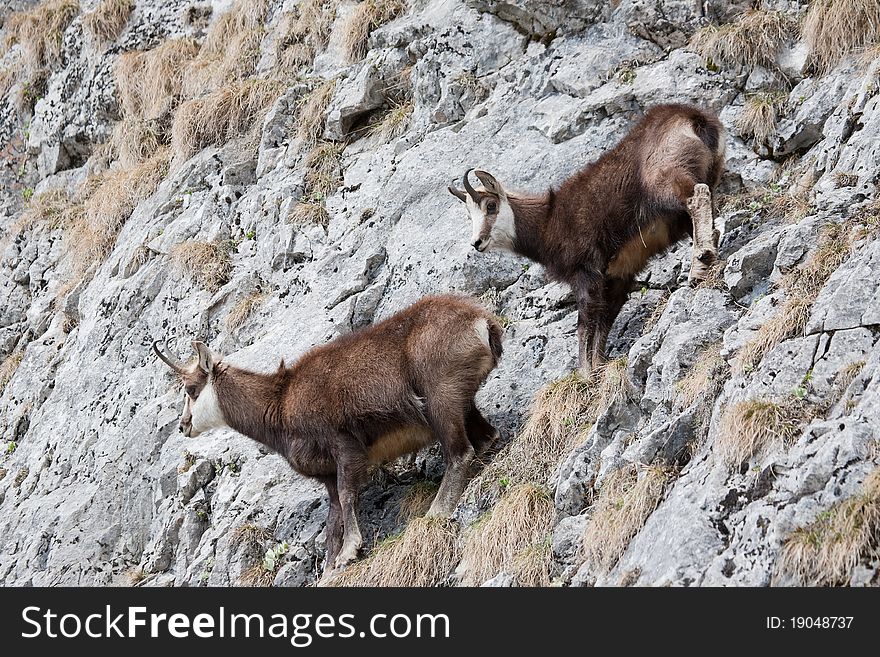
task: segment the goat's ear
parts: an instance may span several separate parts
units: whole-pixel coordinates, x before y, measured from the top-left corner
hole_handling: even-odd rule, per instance
[[[192,345],[198,356],[198,366],[204,373],[208,374],[212,371],[214,366],[219,362],[220,358],[209,349],[203,342],[193,340]]]
[[[481,182],[487,191],[491,192],[499,196],[503,194],[503,188],[499,181],[493,176],[487,172],[480,170],[476,170],[474,173]]]
[[[449,186],[447,190],[463,202],[466,202],[466,196],[464,191],[457,189],[453,186]]]

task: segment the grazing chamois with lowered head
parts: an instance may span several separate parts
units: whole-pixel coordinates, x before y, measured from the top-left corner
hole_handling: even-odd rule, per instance
[[[345,336],[305,353],[291,368],[282,364],[275,373],[256,373],[230,365],[201,342],[192,342],[198,358],[185,367],[153,345],[156,354],[181,377],[186,395],[179,430],[191,437],[213,428],[230,427],[281,454],[298,473],[322,481],[329,495],[330,507],[327,521],[325,577],[355,559],[363,541],[357,520],[359,492],[369,468],[440,441],[446,464],[445,473],[428,515],[450,516],[467,484],[468,470],[476,454],[484,452],[499,435],[478,409],[473,397],[502,354],[501,327],[491,314],[472,300],[453,296],[427,297],[380,323]]]
[[[568,283],[574,291],[578,310],[579,361],[581,374],[587,376],[603,362],[607,335],[627,297],[635,275],[645,267],[647,261],[687,235],[693,236],[694,248],[689,278],[692,283],[703,280],[717,256],[718,233],[714,230],[711,194],[722,176],[725,150],[723,126],[714,114],[690,105],[672,104],[653,107],[619,144],[560,185],[541,194],[522,194],[507,190],[491,173],[475,171],[483,186],[475,189],[468,180],[471,169],[463,176],[464,191],[449,186],[449,191],[466,204],[473,225],[472,246],[481,252],[494,247],[512,251],[543,264],[552,278]]]

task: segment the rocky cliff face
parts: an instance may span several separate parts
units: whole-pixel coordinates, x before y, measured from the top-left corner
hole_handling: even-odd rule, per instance
[[[216,431],[189,441],[175,432],[182,402],[177,384],[149,350],[153,338],[186,356],[191,338],[203,339],[235,364],[267,371],[328,340],[387,316],[426,294],[452,290],[482,297],[506,324],[505,355],[477,399],[510,444],[466,495],[454,521],[451,565],[429,583],[664,585],[878,584],[878,545],[880,380],[877,171],[880,128],[878,60],[859,52],[824,61],[799,33],[808,2],[764,1],[761,15],[744,14],[752,2],[644,0],[543,2],[267,0],[260,2],[165,0],[19,0],[3,11],[0,120],[0,300],[0,580],[7,584],[306,585],[320,572],[326,504],[322,487],[293,473],[283,460],[231,431]],[[709,284],[688,288],[689,243],[650,263],[611,333],[609,368],[601,385],[564,379],[576,363],[576,313],[569,289],[549,281],[540,267],[508,254],[478,254],[468,244],[466,214],[445,188],[471,166],[484,166],[510,186],[535,191],[557,183],[619,140],[647,106],[686,101],[716,110],[727,127],[727,166],[719,212],[722,266]],[[377,473],[364,495],[362,522],[368,546],[398,531],[443,470],[437,448]],[[527,484],[544,507],[540,526],[500,548],[493,527]],[[554,457],[546,475],[503,470],[540,417],[559,441],[528,458]],[[498,556],[488,565],[474,566],[474,549]],[[852,517],[842,546],[836,524]]]

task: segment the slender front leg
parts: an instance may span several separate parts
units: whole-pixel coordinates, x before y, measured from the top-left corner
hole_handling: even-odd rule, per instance
[[[689,281],[692,285],[705,279],[711,267],[717,259],[719,233],[714,227],[711,195],[708,185],[701,183],[694,186],[694,193],[687,201],[687,208],[693,224],[693,250]]]
[[[593,373],[596,348],[595,340],[597,332],[597,326],[600,321],[604,321],[605,311],[605,296],[604,292],[605,284],[602,277],[584,272],[575,279],[574,288],[578,311],[579,368],[579,372],[583,378],[589,379]]]
[[[466,433],[464,412],[447,407],[441,408],[429,408],[429,420],[435,433],[439,438],[446,462],[446,469],[438,491],[426,515],[430,516],[449,517],[453,512],[467,484],[469,469],[475,457],[475,451]]]
[[[357,558],[358,552],[363,545],[363,541],[357,518],[359,494],[363,476],[367,468],[367,461],[359,455],[346,454],[341,458],[337,456],[337,482],[343,528],[342,545],[336,557],[334,567],[338,569],[346,566]]]
[[[326,581],[334,570],[334,565],[342,544],[343,534],[343,527],[341,505],[338,493],[337,484],[335,478],[328,478],[323,480],[329,496],[329,509],[325,531],[326,557],[322,582]]]

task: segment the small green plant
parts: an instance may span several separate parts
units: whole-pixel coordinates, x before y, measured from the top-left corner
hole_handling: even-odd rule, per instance
[[[269,572],[274,572],[279,564],[281,557],[285,555],[288,551],[289,547],[287,542],[284,541],[267,550],[264,556],[262,567]]]
[[[27,187],[23,188],[21,192],[23,200],[27,203],[31,200],[34,194],[33,188]]]
[[[6,450],[6,454],[10,454],[14,453],[17,448],[17,443],[14,441],[10,441],[7,443]]]
[[[252,229],[245,234],[246,239],[251,240],[255,240],[256,238],[256,231]]]
[[[205,566],[199,576],[199,581],[200,585],[207,585],[208,580],[215,564],[215,560],[213,557],[209,557],[205,562]]]

